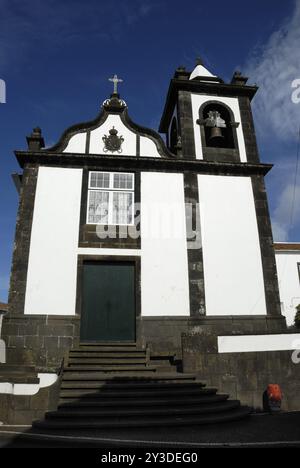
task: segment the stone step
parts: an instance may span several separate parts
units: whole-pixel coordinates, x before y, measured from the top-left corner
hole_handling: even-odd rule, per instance
[[[114,373],[137,372],[156,372],[156,366],[147,366],[144,364],[120,365],[94,365],[90,364],[88,365],[74,365],[70,366],[64,368],[64,372],[67,375],[71,373],[76,373],[80,374],[80,379],[88,379],[88,373],[94,372],[95,373]]]
[[[146,407],[154,407],[178,405],[187,405],[186,393],[181,395],[169,395],[162,397],[150,398],[148,397],[142,399],[140,394],[138,398],[130,399],[126,397],[121,399],[116,398],[94,399],[91,398],[84,401],[79,401],[71,399],[69,400],[65,400],[58,405],[58,409],[66,409],[64,410],[75,408],[92,408],[96,411],[100,407],[109,407],[111,406],[115,408],[124,407],[137,407],[141,406]],[[222,394],[214,395],[216,394],[206,395],[193,394],[189,396],[188,401],[189,405],[206,404],[213,404],[213,403],[226,401],[229,397],[227,394]]]
[[[200,396],[201,395],[215,395],[218,390],[213,388],[207,389],[194,388],[186,389],[188,388],[180,389],[162,389],[158,388],[156,389],[122,390],[115,391],[110,389],[108,390],[102,390],[96,393],[94,389],[67,389],[61,390],[60,397],[61,401],[65,399],[82,399],[80,398],[89,399],[103,399],[105,400],[111,398],[136,398],[147,397],[151,398],[180,396],[189,397],[192,395]]]
[[[128,358],[115,358],[95,357],[85,357],[81,358],[75,357],[77,358],[70,357],[68,361],[68,366],[81,365],[104,365],[108,366],[125,365],[137,365],[141,364],[146,365],[146,357],[128,359]]]
[[[214,413],[233,410],[240,407],[240,402],[235,400],[231,400],[229,401],[217,402],[210,404],[190,405],[186,403],[187,405],[162,407],[157,408],[153,407],[123,408],[104,408],[93,410],[85,408],[74,408],[71,410],[61,409],[57,411],[50,411],[46,413],[46,419],[68,418],[77,419],[92,419],[90,420],[100,419],[104,417],[116,417],[120,418],[136,416],[135,417],[173,416],[203,414]]]
[[[112,391],[151,390],[164,390],[168,391],[172,390],[193,389],[199,390],[204,389],[205,385],[203,383],[196,380],[190,381],[182,380],[172,381],[170,382],[151,379],[151,380],[141,379],[134,381],[129,380],[125,382],[123,378],[122,380],[113,381],[109,380],[99,381],[62,381],[61,385],[61,389],[82,389],[80,388],[100,389],[106,391],[114,390]]]
[[[73,431],[84,429],[86,430],[91,429],[95,430],[99,429],[116,428],[149,427],[187,426],[226,422],[238,420],[247,416],[251,413],[251,409],[247,407],[239,407],[228,411],[207,414],[187,415],[165,416],[145,417],[139,418],[135,417],[119,419],[120,418],[102,418],[98,420],[82,419],[67,419],[62,418],[52,419],[48,419],[41,421],[36,421],[32,424],[34,428],[63,430],[70,429]]]
[[[139,348],[137,348],[136,343],[128,343],[120,342],[122,343],[115,344],[108,342],[104,342],[106,343],[82,343],[77,347],[72,349],[72,351],[82,351],[97,352],[101,351],[114,352],[139,352],[144,351],[143,349]]]
[[[156,358],[165,358],[163,359],[171,358],[175,357],[176,354],[174,352],[164,351],[151,351],[151,357]]]
[[[108,381],[114,380],[116,383],[121,381],[125,382],[127,381],[142,380],[142,379],[150,381],[195,381],[197,377],[193,374],[163,373],[156,373],[150,368],[144,368],[150,370],[152,374],[147,375],[147,372],[140,371],[134,372],[130,369],[131,372],[124,373],[123,376],[119,371],[113,372],[97,372],[93,369],[89,372],[84,371],[80,372],[74,372],[74,369],[70,369],[64,370],[64,372],[62,380],[65,381],[77,380],[84,381]]]
[[[138,344],[134,341],[90,341],[86,342],[84,341],[80,341],[79,346],[92,346],[90,347],[97,346],[107,346],[107,345],[115,347],[122,346],[129,346],[136,347],[137,345]]]
[[[156,372],[157,374],[169,372],[167,373],[176,374],[177,374],[177,369],[170,366],[156,365]]]
[[[128,359],[133,358],[138,359],[143,358],[147,355],[145,351],[134,351],[136,352],[128,351],[123,351],[125,352],[118,351],[114,352],[108,351],[101,351],[70,351],[69,354],[69,358],[102,358],[111,359],[109,358],[116,359],[121,358]]]
[[[70,351],[78,353],[84,352],[93,353],[127,353],[140,354],[145,352],[145,350],[138,349],[131,347],[124,347],[126,346],[116,348],[111,346],[101,346],[103,347],[96,346],[94,347],[82,346],[78,348],[74,348]]]
[[[156,366],[166,366],[175,367],[173,363],[170,360],[166,359],[153,359],[150,355],[150,358],[149,363]]]

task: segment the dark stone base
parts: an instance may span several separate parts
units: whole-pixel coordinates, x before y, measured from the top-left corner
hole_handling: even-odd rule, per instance
[[[181,337],[183,333],[197,333],[203,335],[213,335],[211,336],[230,335],[283,333],[287,331],[285,319],[283,316],[264,316],[215,316],[211,317],[207,316],[198,318],[194,317],[170,317],[166,316],[154,317],[139,317],[137,321],[137,335],[139,344],[144,346],[148,344],[152,351],[174,351],[180,359],[182,355]]]
[[[49,316],[41,315],[11,315],[7,314],[4,318],[2,328],[2,338],[6,344],[6,363],[13,364],[32,365],[36,367],[37,371],[52,372],[56,372],[61,366],[63,357],[70,348],[77,345],[79,341],[79,325],[80,321],[78,316],[59,316],[53,315]]]
[[[290,411],[300,410],[300,365],[292,362],[292,351],[249,352],[245,353],[218,353],[217,344],[217,335],[208,336],[196,334],[183,334],[182,339],[183,371],[197,373],[198,377],[209,386],[217,387],[220,393],[229,393],[231,399],[238,399],[243,404],[248,405],[259,411],[263,409],[263,396],[268,384],[273,383],[279,384],[283,393],[282,409]]]
[[[56,410],[59,396],[60,382],[59,378],[56,383],[48,387],[40,389],[36,395],[29,396],[25,395],[20,395],[0,394],[0,421],[5,424],[14,425],[31,425],[32,421],[44,417],[46,411],[51,410]]]
[[[182,359],[184,372],[197,373],[200,379],[212,386],[216,386],[220,392],[229,393],[231,398],[238,399],[243,403],[261,409],[263,393],[268,383],[280,383],[284,394],[283,408],[289,410],[300,409],[300,365],[292,364],[290,352],[239,353],[217,354],[217,336],[224,335],[287,333],[285,318],[281,316],[241,316],[219,317],[137,317],[137,344],[141,346],[149,345],[151,351],[168,351],[176,354],[178,359]],[[7,362],[11,364],[35,366],[37,371],[56,372],[61,368],[62,361],[69,349],[78,345],[80,316],[11,315],[7,314],[3,321],[2,335],[7,347]],[[41,418],[46,411],[56,408],[59,383],[41,390],[35,396],[0,395],[0,419],[7,424],[31,424],[32,420]]]

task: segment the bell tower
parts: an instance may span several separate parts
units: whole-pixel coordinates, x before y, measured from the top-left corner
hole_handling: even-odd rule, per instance
[[[168,94],[160,125],[160,132],[165,133],[167,137],[167,144],[170,150],[180,157],[187,159],[196,159],[205,161],[255,163],[259,161],[250,103],[258,88],[254,86],[247,85],[247,79],[239,72],[235,72],[230,83],[226,83],[219,77],[207,70],[199,58],[194,70],[190,73],[183,67],[178,67],[170,84]]]
[[[200,219],[198,234],[201,238],[201,247],[188,252],[191,294],[201,306],[200,310],[191,303],[191,313],[216,316],[247,315],[261,315],[281,317],[280,304],[271,225],[264,181],[264,177],[272,166],[260,163],[251,108],[251,101],[258,90],[257,86],[247,85],[247,78],[239,72],[235,72],[230,82],[226,84],[223,79],[209,71],[199,58],[194,69],[191,73],[181,66],[177,68],[170,84],[160,124],[159,131],[166,134],[167,146],[185,166],[191,168],[184,173],[185,202],[192,204]]]

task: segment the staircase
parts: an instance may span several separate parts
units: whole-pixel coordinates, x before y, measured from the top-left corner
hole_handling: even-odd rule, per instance
[[[250,408],[241,406],[239,401],[229,399],[227,394],[217,394],[217,388],[207,388],[192,374],[178,373],[174,355],[167,353],[157,353],[151,356],[149,350],[138,348],[136,344],[110,343],[99,343],[95,344],[81,343],[77,349],[72,349],[64,363],[59,402],[57,410],[47,412],[44,420],[34,422],[33,427],[41,429],[56,429],[69,430],[142,427],[185,425],[196,425],[237,420],[250,414]]]

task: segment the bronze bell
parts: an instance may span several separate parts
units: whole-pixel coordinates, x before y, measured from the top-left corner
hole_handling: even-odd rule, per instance
[[[212,140],[216,141],[224,138],[223,134],[222,136],[222,131],[220,127],[219,127],[213,126],[215,127],[211,127],[211,130],[209,139]]]

